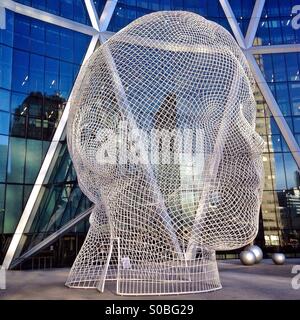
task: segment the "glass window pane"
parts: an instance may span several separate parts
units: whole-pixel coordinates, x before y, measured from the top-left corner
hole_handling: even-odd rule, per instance
[[[60,33],[60,57],[61,59],[66,61],[73,62],[73,31],[69,30],[62,29]]]
[[[47,11],[51,13],[59,15],[59,1],[55,1],[47,0],[46,7],[47,5]]]
[[[6,112],[4,112],[0,111],[0,134],[3,134],[8,135],[9,133],[10,116],[10,113]]]
[[[15,14],[14,35],[14,47],[20,49],[28,51],[30,50],[30,18],[27,17],[22,15],[16,14]]]
[[[271,141],[272,143],[272,145],[274,152],[282,152],[281,137],[280,135],[272,135]],[[272,152],[271,145],[270,147],[270,148]]]
[[[286,190],[286,183],[284,167],[283,157],[281,153],[274,153],[275,165],[275,174],[276,178],[275,179],[275,189],[278,190]]]
[[[30,57],[30,66],[29,77],[30,83],[29,88],[29,92],[40,92],[42,93],[44,89],[44,57],[43,57],[39,55],[31,54]]]
[[[8,140],[9,140],[8,136],[6,136],[0,135],[0,182],[5,182],[6,180],[6,167],[7,163],[8,145]]]
[[[270,43],[274,45],[275,44],[282,44],[283,41],[281,27],[281,20],[277,18],[278,19],[269,19],[268,23],[270,34]]]
[[[90,42],[90,37],[87,36],[83,34],[77,33],[75,37],[74,35],[74,47],[73,52],[74,50],[74,63],[81,64],[82,62]]]
[[[51,25],[46,25],[46,51],[48,56],[55,58],[59,58],[59,28],[55,26]]]
[[[3,233],[3,224],[4,220],[5,206],[5,186],[4,184],[0,184],[0,233]]]
[[[12,48],[2,45],[0,45],[0,87],[7,89],[11,89],[11,84],[12,78],[11,80],[12,74]]]
[[[32,92],[25,100],[24,102],[28,109],[26,109],[26,111],[30,116],[39,117],[40,119],[42,112],[44,98],[43,94],[40,92]]]
[[[25,179],[25,183],[32,183],[32,185],[35,181],[41,165],[42,157],[42,141],[38,140],[33,140],[29,139],[27,140],[26,157]]]
[[[45,10],[46,8],[46,0],[31,0],[32,6],[36,8],[41,10]]]
[[[43,55],[45,54],[45,23],[35,20],[32,19],[31,24],[31,52],[34,52]]]
[[[8,46],[13,46],[14,27],[14,13],[8,10],[5,10],[6,17],[6,28],[4,29],[0,29],[0,43],[4,44]]]
[[[21,114],[23,111],[23,115],[27,113],[28,106],[26,103],[26,101],[27,95],[19,93],[14,93],[13,91],[11,101],[11,111],[12,113]]]
[[[290,96],[292,109],[294,115],[300,115],[300,83],[296,83],[296,82],[294,83],[290,83],[289,86]]]
[[[286,73],[286,68],[284,55],[280,54],[274,54],[273,57],[274,73],[275,77],[275,81],[285,81],[287,80]]]
[[[274,76],[272,60],[272,56],[270,55],[263,55],[262,58],[262,64],[261,68],[267,82],[273,82],[274,80]]]
[[[291,115],[288,87],[286,83],[278,83],[274,86],[276,86],[276,99],[283,114],[284,115]]]
[[[20,215],[22,214],[22,208],[23,190],[23,186],[17,185],[7,185],[6,192],[5,214],[4,225],[4,233],[14,233],[16,227],[18,222],[19,222]]]
[[[21,51],[17,50],[14,50],[13,57],[13,70],[12,77],[13,75],[12,86],[13,90],[26,93],[28,92],[29,72],[28,67],[29,69],[29,54],[26,52]]]
[[[42,120],[37,118],[28,118],[28,124],[27,133],[27,137],[30,138],[41,139],[42,133]]]
[[[260,21],[257,32],[256,37],[258,40],[256,44],[257,45],[268,45],[270,42],[270,37],[269,33],[268,20],[264,18],[263,17]]]
[[[25,137],[26,135],[26,118],[25,116],[17,115],[12,115],[11,118],[11,136],[21,137]]]
[[[73,6],[72,1],[74,0],[61,0],[60,3],[60,15],[64,17],[69,19],[73,19]]]
[[[61,62],[60,65],[60,79],[59,90],[61,94],[61,96],[67,99],[70,93],[72,87],[73,81],[73,65],[69,63],[63,62]]]
[[[22,138],[10,137],[9,148],[8,162],[7,169],[7,180],[8,182],[19,183],[23,183],[24,178],[24,174],[25,152],[25,146],[26,140]]]
[[[283,18],[282,21],[282,32],[283,43],[285,44],[289,44],[294,43],[295,39],[295,34],[293,28],[291,28],[291,21],[290,17],[288,18]]]
[[[286,171],[287,187],[288,189],[297,188],[299,187],[299,170],[297,165],[291,153],[285,153],[284,155],[285,167]]]
[[[58,91],[58,81],[59,65],[59,61],[54,59],[46,58],[45,65],[45,92],[49,95],[53,95],[57,93]]]
[[[266,10],[268,15],[271,16],[277,16],[279,15],[279,11],[278,0],[266,0],[265,7]]]
[[[300,117],[293,117],[294,125],[294,129],[295,133],[300,133]]]
[[[271,125],[271,133],[274,134],[280,134],[280,131],[274,118],[275,117],[271,117],[270,119]]]
[[[285,55],[285,59],[287,68],[287,77],[289,81],[294,81],[299,80],[299,67],[298,63],[297,54],[291,53]]]
[[[88,24],[89,22],[88,16],[87,15],[86,8],[84,4],[84,1],[80,0],[76,0],[74,1],[73,2],[73,11],[74,15],[73,16],[74,20],[84,24]]]
[[[8,90],[0,89],[0,110],[9,111],[10,109],[10,92]]]

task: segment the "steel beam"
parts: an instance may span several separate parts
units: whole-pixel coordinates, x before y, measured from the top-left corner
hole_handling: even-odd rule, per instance
[[[62,236],[70,230],[79,223],[83,221],[85,218],[89,216],[94,208],[94,206],[93,206],[80,214],[68,222],[61,228],[46,238],[38,244],[31,248],[18,258],[14,260],[11,264],[10,268],[14,268],[25,260],[37,253],[41,250],[49,246],[54,242],[60,237]]]
[[[239,45],[242,49],[246,49],[245,39],[238,24],[235,16],[228,1],[229,0],[219,0],[229,24],[236,39]]]
[[[253,11],[251,17],[248,27],[245,39],[246,47],[246,48],[250,48],[253,44],[254,40],[258,27],[260,19],[262,14],[263,8],[265,4],[265,0],[256,0]]]
[[[285,45],[281,45],[261,46],[254,46],[248,49],[247,51],[253,54],[270,54],[283,53],[287,53],[300,52],[300,44],[283,44]]]

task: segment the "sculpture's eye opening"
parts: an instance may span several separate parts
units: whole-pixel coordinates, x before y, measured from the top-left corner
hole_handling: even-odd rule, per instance
[[[126,27],[99,47],[84,68],[83,75],[71,100],[73,105],[68,126],[68,144],[82,189],[95,203],[90,232],[72,270],[68,282],[69,286],[80,286],[84,283],[104,289],[105,278],[118,280],[118,294],[162,294],[207,291],[220,288],[214,250],[229,250],[241,247],[253,240],[257,232],[262,180],[262,161],[263,141],[255,131],[255,100],[252,92],[253,80],[244,55],[229,33],[220,26],[193,13],[181,12],[161,12],[144,16]]]

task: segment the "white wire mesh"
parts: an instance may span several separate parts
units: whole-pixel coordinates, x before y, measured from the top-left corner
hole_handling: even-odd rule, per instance
[[[68,145],[78,176],[81,189],[96,205],[90,220],[91,226],[85,242],[72,268],[66,284],[71,287],[96,288],[103,292],[105,280],[117,280],[117,294],[165,294],[203,292],[221,288],[214,250],[230,250],[246,245],[254,239],[257,233],[263,174],[262,159],[263,141],[255,131],[256,104],[252,91],[254,82],[245,58],[233,38],[224,28],[195,14],[181,11],[151,13],[138,19],[116,34],[93,54],[79,76],[71,100],[71,110],[68,125]]]

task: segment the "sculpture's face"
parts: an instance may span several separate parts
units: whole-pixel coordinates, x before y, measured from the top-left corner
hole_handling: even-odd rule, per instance
[[[94,203],[104,202],[113,227],[113,231],[118,237],[146,243],[159,231],[161,240],[153,240],[158,245],[167,246],[176,251],[176,241],[180,243],[179,247],[187,253],[196,244],[215,249],[233,249],[249,243],[257,233],[262,181],[262,158],[263,140],[254,132],[256,107],[252,91],[253,81],[245,58],[230,34],[220,26],[194,14],[183,12],[163,12],[149,15],[139,19],[115,35],[95,52],[81,74],[72,101],[70,120],[68,124],[68,142],[81,187]]]

